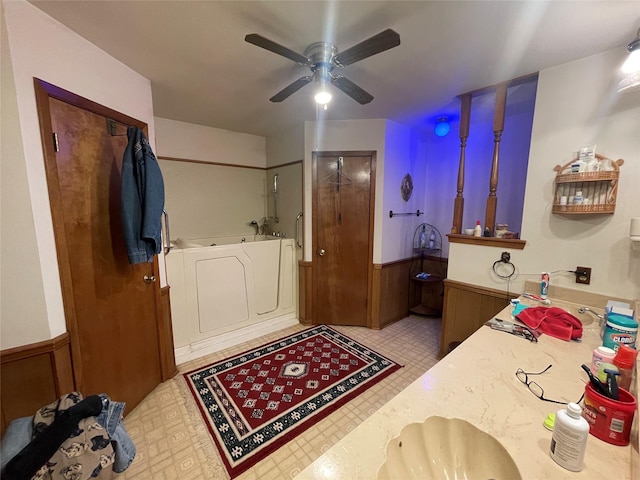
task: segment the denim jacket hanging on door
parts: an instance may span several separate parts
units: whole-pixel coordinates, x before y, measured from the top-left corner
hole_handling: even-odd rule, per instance
[[[161,171],[156,158],[147,139],[140,128],[130,126],[127,130],[128,143],[123,156],[121,187],[121,207],[123,231],[129,262],[133,264],[153,261],[153,256],[162,252],[161,231],[161,218],[164,206],[164,184]]]

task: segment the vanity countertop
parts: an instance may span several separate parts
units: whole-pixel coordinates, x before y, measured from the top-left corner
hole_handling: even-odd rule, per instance
[[[466,420],[493,436],[501,442],[515,461],[524,479],[579,479],[614,478],[618,480],[639,478],[637,458],[638,454],[638,411],[632,433],[632,444],[624,447],[614,446],[589,435],[583,471],[576,473],[563,469],[552,460],[548,453],[552,433],[543,427],[543,421],[549,413],[557,411],[562,405],[543,401],[536,397],[516,377],[515,372],[520,367],[526,372],[539,372],[551,364],[551,368],[535,380],[543,387],[545,397],[562,401],[578,401],[589,378],[580,367],[583,363],[590,365],[593,349],[600,344],[598,320],[584,325],[582,342],[567,342],[542,334],[537,343],[483,326],[458,347],[352,431],[299,474],[295,479],[375,479],[379,468],[384,463],[387,443],[399,434],[403,426],[413,422],[423,422],[427,417],[435,415]],[[579,305],[554,300],[553,305],[575,312]],[[496,316],[504,320],[511,320],[508,306]]]

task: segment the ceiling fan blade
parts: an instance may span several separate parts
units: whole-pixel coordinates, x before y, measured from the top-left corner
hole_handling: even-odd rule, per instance
[[[351,97],[359,103],[363,105],[368,103],[372,101],[374,97],[357,85],[341,75],[336,76],[331,78],[331,83],[339,89]]]
[[[282,90],[272,97],[270,99],[271,102],[281,102],[313,80],[313,76],[306,76],[300,78]]]
[[[258,34],[247,34],[245,37],[245,41],[285,57],[298,63],[304,65],[308,65],[309,61],[307,58],[300,54],[274,42]]]
[[[335,63],[339,66],[345,66],[400,45],[400,35],[390,28],[380,33],[353,46],[342,52],[338,53],[335,57]]]

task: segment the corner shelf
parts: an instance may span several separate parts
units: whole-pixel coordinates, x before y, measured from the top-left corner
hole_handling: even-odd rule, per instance
[[[598,171],[588,172],[571,172],[571,165],[576,162],[577,158],[563,166],[557,165],[553,168],[557,172],[555,183],[554,202],[552,208],[552,213],[561,214],[613,214],[615,210],[619,175],[619,168],[624,162],[623,158],[614,161],[602,155],[596,154],[596,158],[598,162]],[[590,203],[574,204],[570,202],[577,191],[582,191],[584,200]],[[599,170],[606,164],[610,165],[613,170]],[[567,204],[561,204],[561,197],[567,197]]]
[[[419,288],[420,299],[420,303],[409,308],[409,312],[417,315],[426,316],[440,316],[442,312],[441,306],[432,299],[439,294],[435,291],[437,287],[442,286],[444,280],[443,276],[432,274],[425,278],[420,278],[415,275],[424,272],[425,266],[425,261],[430,257],[441,257],[442,239],[441,235],[436,227],[427,223],[421,223],[415,230],[412,244],[413,252],[414,262],[410,270],[410,279],[412,284]],[[422,246],[420,240],[420,235],[424,228],[428,246]]]

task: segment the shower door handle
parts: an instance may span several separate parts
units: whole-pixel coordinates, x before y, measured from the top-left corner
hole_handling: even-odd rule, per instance
[[[164,219],[165,231],[166,234],[164,239],[165,241],[164,254],[167,255],[171,249],[170,233],[169,228],[169,218],[168,214],[166,210],[163,210],[162,214]]]
[[[318,255],[320,256],[324,256],[325,254],[325,250],[323,249],[319,249],[318,251]]]
[[[300,239],[302,235],[300,233],[300,221],[303,216],[302,212],[297,215],[296,220],[296,229],[295,233],[296,239],[296,244],[298,248],[302,248],[303,246],[301,242],[298,240]]]

